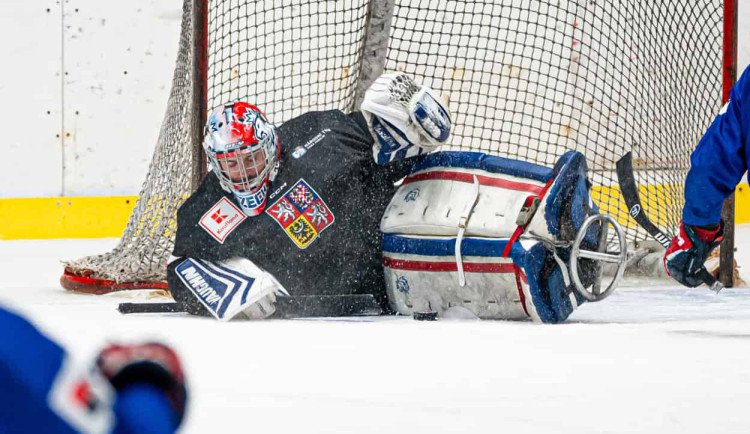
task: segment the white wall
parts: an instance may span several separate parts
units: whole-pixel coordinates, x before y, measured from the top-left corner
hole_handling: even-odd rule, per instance
[[[0,126],[4,139],[0,147],[0,160],[4,164],[0,174],[0,197],[26,197],[137,194],[146,172],[158,133],[170,88],[179,35],[182,0],[133,0],[129,1],[93,0],[0,0],[0,100]],[[742,71],[750,62],[750,0],[740,0],[740,18],[738,71]]]
[[[179,36],[182,4],[180,0],[133,0],[125,2],[102,0],[68,0],[48,1],[0,0],[3,12],[0,16],[0,111],[0,127],[5,134],[0,153],[4,168],[0,173],[0,197],[16,197],[136,194],[143,180],[159,130],[170,87]]]

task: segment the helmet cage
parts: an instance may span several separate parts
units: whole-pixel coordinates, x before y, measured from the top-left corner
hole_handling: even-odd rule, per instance
[[[236,147],[228,146],[229,150],[214,152],[209,148],[207,155],[212,167],[219,179],[222,187],[229,192],[250,192],[255,190],[267,180],[270,171],[275,163],[273,151],[269,152],[268,147],[258,142],[251,145],[246,145],[239,141]]]

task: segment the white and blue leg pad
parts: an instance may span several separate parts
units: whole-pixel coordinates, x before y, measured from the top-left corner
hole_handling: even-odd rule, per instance
[[[507,258],[501,255],[508,243],[507,239],[464,238],[461,247],[463,258],[462,266],[465,273],[465,286],[458,283],[457,265],[454,259],[456,237],[436,237],[384,234],[382,246],[387,293],[392,308],[401,314],[410,315],[414,312],[429,310],[441,313],[455,306],[466,308],[481,319],[519,320],[526,319],[544,323],[557,323],[565,320],[585,299],[579,294],[566,288],[559,265],[541,242],[523,241],[514,242]]]
[[[570,279],[565,265],[570,256],[569,244],[575,237],[586,218],[598,212],[590,197],[584,155],[571,151],[562,156],[554,168],[474,152],[437,152],[424,157],[403,181],[387,208],[381,221],[385,272],[389,298],[398,312],[408,314],[412,309],[441,311],[457,305],[467,308],[481,318],[506,319],[530,318],[536,321],[553,323],[565,320],[585,299],[564,282]],[[597,278],[598,265],[594,260],[579,264],[585,287]],[[586,234],[585,248],[595,251],[599,241],[600,227],[592,224]]]
[[[195,258],[186,258],[175,267],[176,274],[187,288],[216,319],[227,321],[235,317],[253,318],[270,316],[274,311],[275,296],[277,292],[287,293],[284,289],[274,278],[247,259],[241,258],[232,258],[226,261],[214,262],[205,261]]]

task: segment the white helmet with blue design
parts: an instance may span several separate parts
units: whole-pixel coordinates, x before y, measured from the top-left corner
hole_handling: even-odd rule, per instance
[[[213,173],[217,176],[223,189],[233,194],[245,214],[251,217],[260,214],[265,207],[269,182],[273,180],[278,170],[278,162],[280,154],[280,143],[274,127],[268,120],[263,112],[253,105],[243,102],[234,102],[217,107],[209,115],[205,131],[204,148]]]

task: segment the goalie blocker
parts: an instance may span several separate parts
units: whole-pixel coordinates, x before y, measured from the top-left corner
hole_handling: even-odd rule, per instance
[[[602,300],[614,289],[624,269],[626,250],[623,234],[618,224],[609,217],[600,215],[589,194],[590,183],[586,180],[586,162],[582,154],[571,151],[562,156],[553,169],[529,163],[476,153],[448,152],[433,154],[424,159],[404,181],[389,205],[381,222],[383,259],[388,297],[393,309],[404,315],[430,310],[440,312],[454,306],[463,306],[482,319],[527,319],[547,323],[563,322],[581,303]],[[619,263],[616,275],[606,290],[601,291],[601,261]],[[605,252],[608,225],[615,226],[621,251],[614,254]]]

